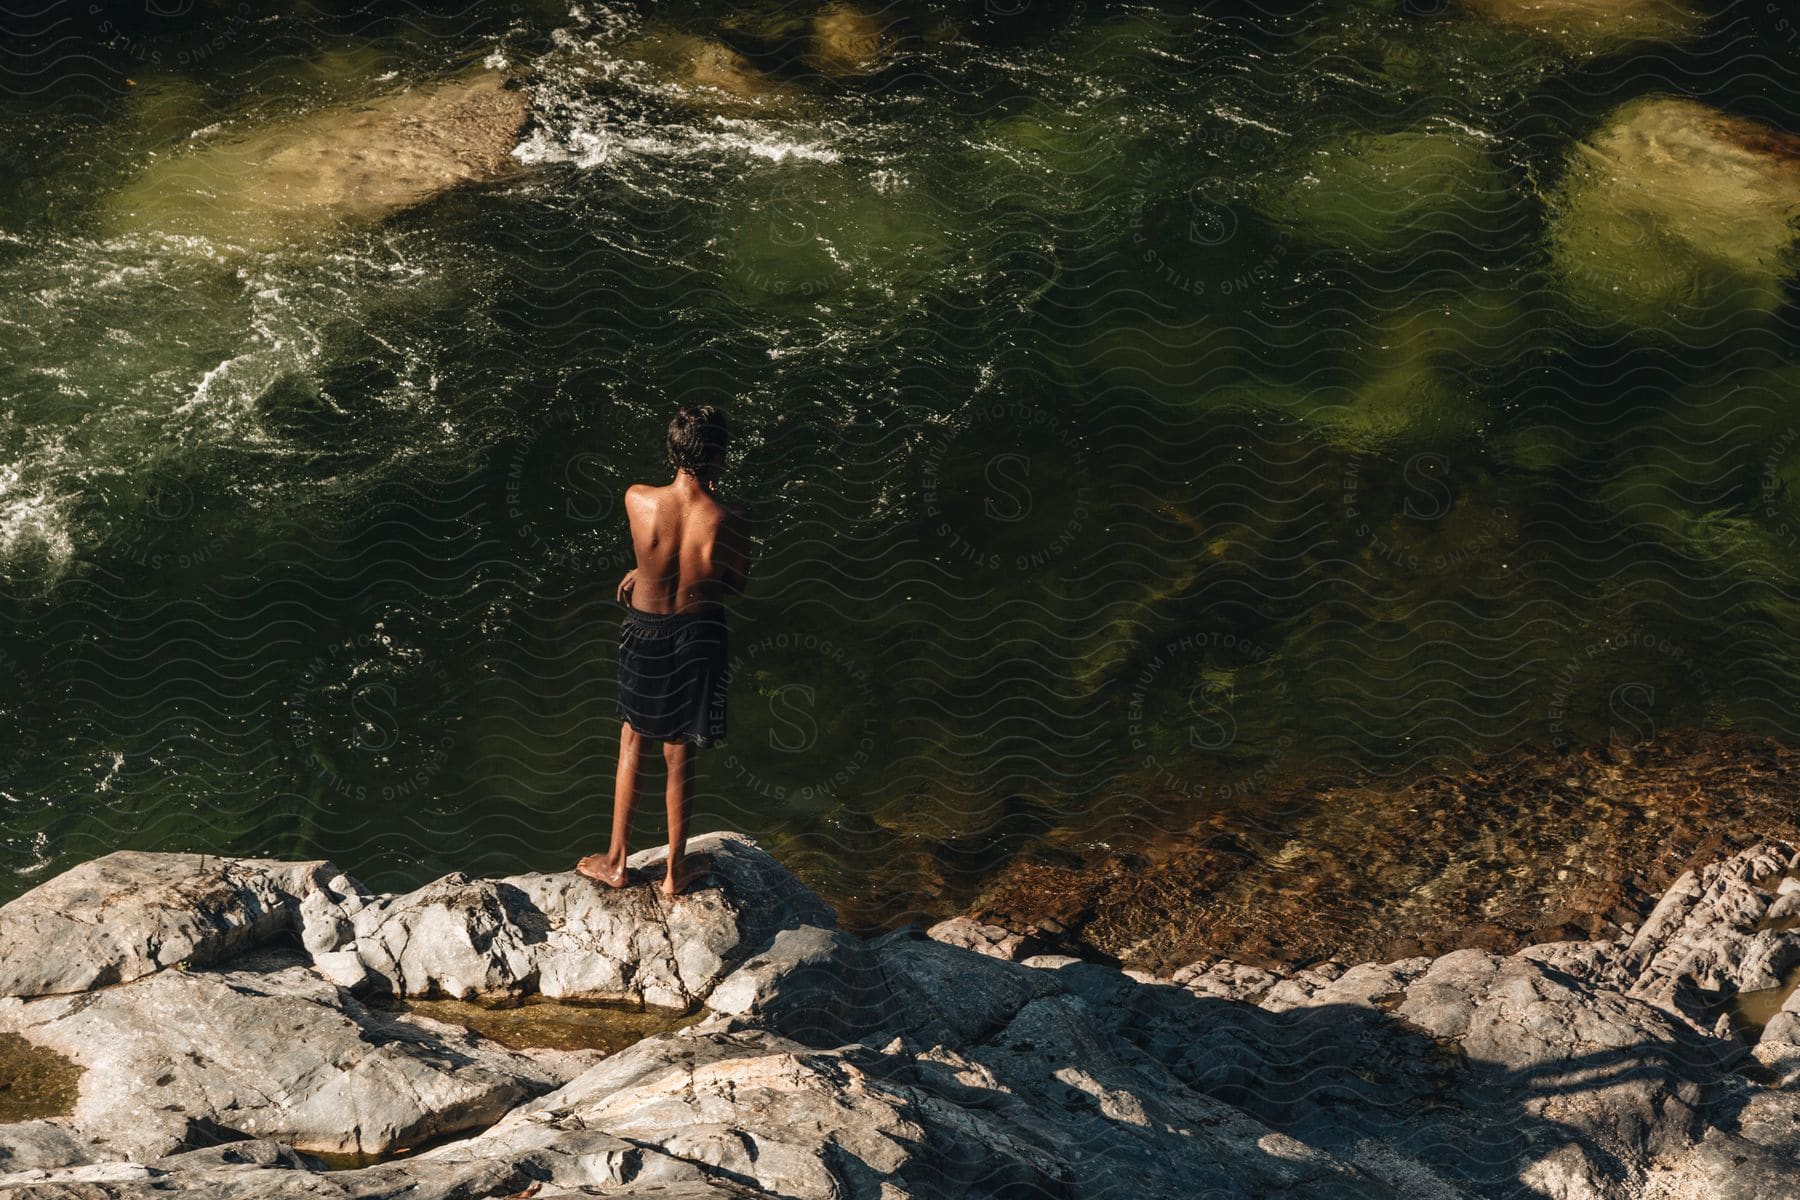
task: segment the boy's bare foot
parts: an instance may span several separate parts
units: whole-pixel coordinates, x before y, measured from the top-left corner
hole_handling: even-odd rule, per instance
[[[671,863],[658,887],[663,896],[670,898],[686,893],[697,882],[709,876],[711,872],[710,855],[688,855],[678,865]]]
[[[579,860],[575,868],[577,873],[616,889],[625,887],[627,883],[627,873],[623,864],[613,865],[604,854],[591,854]]]

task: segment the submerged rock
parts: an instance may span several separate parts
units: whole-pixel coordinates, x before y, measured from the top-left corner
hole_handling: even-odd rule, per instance
[[[1299,176],[1276,191],[1268,206],[1269,215],[1309,241],[1364,256],[1399,255],[1415,258],[1431,248],[1467,249],[1470,243],[1486,239],[1504,222],[1512,197],[1507,181],[1478,139],[1466,131],[1438,128],[1363,135],[1320,148],[1304,160]]]
[[[883,66],[893,47],[896,22],[890,11],[878,12],[850,0],[831,0],[824,4],[777,0],[735,7],[720,18],[721,35],[759,61],[785,73],[801,70],[838,78],[858,78],[872,73]]]
[[[889,305],[909,303],[937,282],[955,241],[944,215],[927,204],[914,183],[875,180],[837,160],[835,155],[798,155],[748,173],[734,183],[724,223],[712,245],[721,283],[732,298],[756,307],[808,308],[823,302]]]
[[[1676,41],[1696,34],[1702,23],[1699,13],[1683,0],[1461,0],[1466,8],[1485,19],[1547,37],[1575,50],[1593,53],[1630,42],[1644,40]]]
[[[1355,377],[1337,381],[1227,383],[1197,395],[1192,401],[1210,410],[1275,415],[1305,423],[1334,445],[1356,452],[1390,452],[1471,442],[1491,415],[1476,380],[1483,369],[1512,360],[1527,352],[1535,328],[1513,298],[1497,291],[1468,288],[1460,294],[1407,304],[1357,334],[1349,366]]]
[[[529,116],[529,99],[499,72],[485,70],[356,104],[337,106],[204,143],[197,150],[161,158],[112,199],[115,224],[121,230],[203,238],[214,244],[264,244],[310,235],[335,222],[372,222],[423,202],[460,184],[498,179],[519,167],[511,153]]]
[[[1159,978],[1057,955],[1024,958],[1021,944],[965,921],[939,928],[954,946],[907,928],[868,942],[848,935],[793,877],[744,838],[712,834],[691,844],[716,856],[712,883],[669,904],[646,884],[619,894],[569,874],[478,881],[455,875],[408,895],[366,897],[341,945],[302,951],[277,923],[259,927],[213,968],[169,968],[85,993],[0,999],[0,1024],[80,1060],[86,1071],[72,1115],[0,1126],[0,1191],[106,1198],[155,1189],[231,1197],[593,1195],[786,1198],[1069,1196],[1376,1198],[1544,1194],[1602,1200],[1722,1194],[1776,1198],[1800,1164],[1800,1098],[1733,1069],[1750,1059],[1718,1007],[1800,959],[1800,933],[1782,924],[1800,897],[1800,850],[1772,842],[1682,878],[1635,937],[1541,945],[1511,956],[1476,950],[1351,967],[1329,961],[1300,970],[1211,961]],[[372,971],[368,987],[451,978],[530,989],[530,948],[596,919],[575,888],[587,887],[609,920],[639,902],[638,969],[697,990],[701,1019],[613,1052],[509,1049],[452,1023],[371,1009],[313,968],[314,957],[350,953],[397,965],[395,927],[419,939],[419,968]],[[218,898],[167,888],[112,915],[143,928],[190,927]],[[410,1154],[328,1172],[313,1152],[412,1148]],[[1769,1021],[1757,1058],[1780,1064],[1800,1051],[1784,1040],[1795,1021]],[[682,966],[683,945],[711,947],[719,966]]]
[[[842,0],[835,0],[823,7],[812,19],[810,37],[804,61],[808,67],[823,74],[838,77],[855,77],[870,74],[882,66],[891,48],[888,22],[862,6]]]
[[[72,1109],[80,1078],[80,1069],[66,1058],[29,1042],[15,1034],[0,1032],[0,1123],[28,1123],[41,1118],[64,1116]],[[0,1160],[9,1152],[4,1145],[0,1145]]]
[[[980,921],[1038,937],[1051,949],[1119,959],[1131,967],[1166,973],[1198,959],[1230,959],[1269,965],[1439,955],[1464,947],[1509,952],[1535,941],[1617,937],[1646,920],[1658,896],[1693,865],[1713,861],[1769,835],[1800,841],[1800,753],[1772,739],[1736,734],[1669,734],[1645,745],[1584,744],[1572,752],[1534,747],[1480,758],[1465,767],[1394,779],[1285,779],[1256,792],[1255,822],[1208,820],[1165,836],[1153,864],[1132,864],[1109,852],[1086,863],[1021,857],[999,872],[972,906]]]
[[[801,92],[791,84],[767,73],[747,56],[718,41],[667,29],[654,30],[628,44],[623,52],[642,63],[675,88],[683,99],[725,108],[752,107],[795,99]]]
[[[1553,199],[1549,249],[1560,286],[1577,307],[1593,320],[1659,331],[1685,340],[1718,340],[1737,319],[1770,313],[1785,302],[1785,284],[1796,268],[1794,217],[1800,214],[1800,138],[1690,100],[1652,96],[1620,106],[1597,133],[1578,147]]]

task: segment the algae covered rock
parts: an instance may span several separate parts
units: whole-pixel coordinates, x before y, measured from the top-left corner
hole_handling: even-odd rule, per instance
[[[782,306],[853,297],[874,307],[908,300],[933,283],[953,244],[941,210],[916,185],[904,180],[872,180],[831,156],[799,154],[746,174],[734,187],[734,200],[725,215],[727,223],[713,243],[722,283],[732,296],[748,304]]]
[[[1354,349],[1348,371],[1325,382],[1298,384],[1271,378],[1234,382],[1202,392],[1196,402],[1213,411],[1240,411],[1283,417],[1306,423],[1335,446],[1358,451],[1393,452],[1431,446],[1444,447],[1474,439],[1492,414],[1482,391],[1484,374],[1504,367],[1529,351],[1536,328],[1511,297],[1502,292],[1469,290],[1459,295],[1444,295],[1430,302],[1405,305],[1348,343]]]
[[[1552,203],[1549,251],[1556,279],[1572,303],[1590,320],[1715,341],[1734,320],[1769,314],[1784,303],[1786,281],[1796,268],[1794,218],[1800,214],[1800,138],[1685,98],[1647,97],[1618,107],[1599,130],[1576,148]]]
[[[806,50],[813,28],[813,6],[794,0],[773,0],[736,6],[719,18],[718,33],[734,47],[765,61],[787,62],[797,60]]]
[[[1701,26],[1701,17],[1694,8],[1680,0],[1463,0],[1464,7],[1481,18],[1550,39],[1577,52],[1595,53],[1629,42],[1648,40],[1674,41],[1694,35]]]
[[[831,0],[823,4],[779,0],[736,7],[720,19],[719,32],[726,41],[758,62],[782,71],[800,70],[839,79],[852,79],[871,74],[885,64],[894,47],[899,22],[891,9],[870,7],[848,0]]]
[[[765,103],[791,99],[798,93],[793,86],[767,73],[749,57],[720,41],[666,29],[654,29],[624,48],[626,54],[643,63],[671,83],[689,100],[704,101],[725,107],[757,107]]]
[[[1063,224],[1074,236],[1097,244],[1129,232],[1139,236],[1134,244],[1142,252],[1141,240],[1167,225],[1177,236],[1198,221],[1202,249],[1216,255],[1222,250],[1211,224],[1214,180],[1194,178],[1192,163],[1157,153],[1126,106],[1116,99],[1093,101],[1083,98],[1067,105],[1043,99],[994,120],[971,143],[983,193],[966,201],[1016,211]],[[997,229],[1006,228],[998,215],[988,218]],[[1164,254],[1174,249],[1157,245]]]
[[[1446,127],[1354,136],[1318,149],[1303,160],[1299,175],[1278,188],[1268,204],[1268,215],[1311,242],[1365,256],[1415,255],[1438,244],[1458,248],[1487,237],[1503,222],[1511,199],[1506,178],[1475,134]]]
[[[204,238],[215,242],[260,245],[306,236],[334,222],[371,222],[423,202],[459,184],[495,180],[518,168],[511,154],[529,114],[529,99],[499,72],[484,70],[353,104],[339,105],[206,142],[194,151],[161,158],[112,199],[115,223],[121,230]]]
[[[825,5],[812,19],[810,37],[804,61],[807,66],[823,74],[836,77],[855,77],[870,74],[883,64],[891,50],[892,40],[887,22],[881,15],[855,3],[836,0]]]

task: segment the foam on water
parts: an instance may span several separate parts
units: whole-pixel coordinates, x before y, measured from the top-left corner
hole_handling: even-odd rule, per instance
[[[428,295],[443,281],[437,265],[408,259],[408,250],[382,234],[348,238],[335,245],[221,259],[203,237],[128,236],[97,240],[56,239],[0,271],[0,329],[13,336],[15,373],[56,382],[20,390],[0,434],[0,576],[54,581],[87,555],[170,532],[168,520],[158,521],[154,491],[205,469],[210,455],[236,447],[275,461],[315,450],[268,420],[264,405],[272,388],[285,379],[310,377],[331,360],[330,330],[358,326],[371,307]],[[376,401],[410,411],[426,407],[437,373],[426,360],[427,348],[390,343],[396,381]],[[246,482],[267,501],[304,495],[315,487],[272,468]],[[415,431],[393,451],[403,455],[424,450]],[[440,420],[430,425],[452,440],[455,429]]]
[[[589,19],[576,10],[578,27],[558,29],[552,35],[553,50],[533,64],[532,96],[538,124],[513,154],[527,165],[568,164],[589,171],[628,155],[649,159],[683,156],[715,157],[742,156],[771,160],[839,161],[842,152],[829,139],[821,140],[817,123],[797,110],[754,119],[704,111],[711,89],[680,82],[667,63],[655,62],[657,44],[644,36],[638,19],[608,9]],[[768,85],[776,108],[784,107],[788,97],[772,79]],[[667,105],[678,109],[672,120]]]
[[[383,341],[381,312],[457,288],[441,264],[414,261],[389,233],[331,228],[322,242],[265,244],[244,235],[206,192],[159,228],[157,204],[135,176],[125,183],[141,228],[88,238],[51,238],[0,270],[0,329],[15,348],[13,371],[57,381],[27,389],[0,433],[0,577],[54,580],[87,556],[137,542],[153,488],[216,452],[251,449],[270,462],[319,450],[269,418],[271,397],[287,386],[312,387],[336,363],[329,331],[352,327],[377,345],[394,380],[377,402],[410,413],[429,412],[440,381],[435,347]],[[893,226],[910,182],[900,171],[878,169],[865,181],[873,196],[893,203],[825,213],[815,235],[802,247],[767,241],[762,230],[818,179],[764,180],[764,172],[843,167],[848,152],[881,161],[841,117],[771,81],[769,103],[748,106],[670,74],[669,56],[689,44],[632,13],[600,6],[570,8],[570,25],[551,32],[549,52],[527,63],[503,41],[481,59],[485,67],[522,66],[539,120],[512,153],[519,164],[621,172],[648,194],[695,198],[719,185],[742,193],[715,209],[735,226],[723,242],[727,275],[754,290],[813,284],[820,270],[886,303],[906,299],[895,280],[912,269],[905,230],[864,243],[855,237],[859,225]],[[466,431],[446,413],[434,413],[365,470],[374,479],[409,453],[456,444]],[[238,113],[172,133],[181,179],[203,161],[180,147],[211,142],[246,119]],[[284,494],[318,488],[270,468],[237,481],[245,499],[278,506]],[[364,89],[393,82],[378,55],[366,54],[352,64]],[[837,328],[809,346],[852,354],[856,338]],[[786,330],[772,330],[775,357],[793,344]]]
[[[0,466],[0,559],[8,563],[30,558],[40,558],[56,573],[65,567],[74,554],[74,542],[70,532],[68,516],[72,500],[42,487],[33,488],[23,483],[23,473],[18,465]],[[61,460],[59,439],[51,438],[37,447],[37,459],[54,463]]]

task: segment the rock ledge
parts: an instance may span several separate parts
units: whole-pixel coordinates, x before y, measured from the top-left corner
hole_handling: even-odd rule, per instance
[[[0,909],[0,1029],[69,1058],[83,1070],[72,1112],[0,1126],[0,1193],[48,1197],[111,1197],[184,1189],[219,1197],[744,1196],[900,1198],[905,1196],[1592,1197],[1784,1196],[1800,1167],[1800,930],[1800,851],[1772,841],[1679,879],[1634,936],[1291,971],[1205,961],[1162,978],[1034,952],[1032,943],[963,919],[864,941],[839,930],[826,906],[748,838],[714,833],[692,843],[713,858],[713,879],[671,904],[644,885],[615,893],[568,872],[482,880],[455,873],[409,893],[374,896],[329,864],[121,852],[80,866]],[[700,1020],[619,1051],[510,1049],[461,1027],[376,1002],[382,996],[535,996],[698,1009]]]

